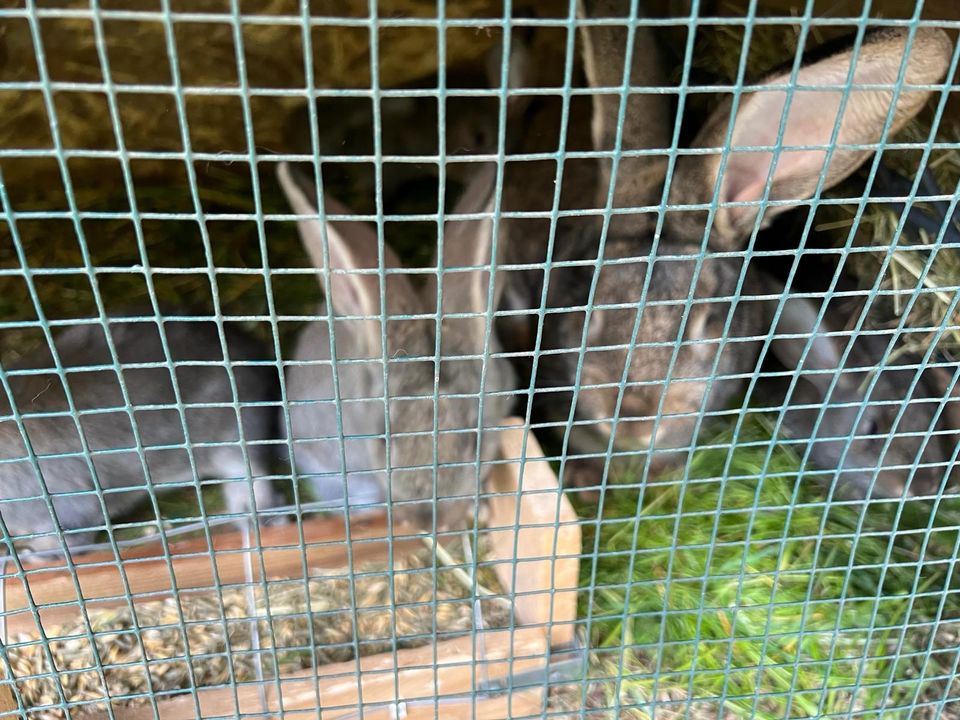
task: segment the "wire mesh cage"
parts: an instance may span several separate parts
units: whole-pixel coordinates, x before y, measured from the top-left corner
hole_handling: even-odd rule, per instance
[[[25,0],[0,6],[0,715],[29,717],[189,718],[196,717],[958,717],[958,454],[960,117],[953,94],[960,12],[951,0],[381,0]]]

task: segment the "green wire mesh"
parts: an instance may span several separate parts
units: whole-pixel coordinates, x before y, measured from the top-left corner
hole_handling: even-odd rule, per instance
[[[23,2],[0,8],[0,400],[0,420],[23,447],[0,447],[0,467],[31,467],[40,481],[31,497],[0,493],[3,557],[0,617],[3,681],[23,717],[123,717],[131,708],[161,717],[160,702],[188,698],[187,714],[206,715],[201,690],[227,689],[237,715],[247,694],[282,693],[285,667],[314,682],[313,716],[354,717],[319,690],[326,662],[353,663],[344,679],[363,689],[360,658],[467,636],[478,673],[466,698],[424,696],[399,704],[372,702],[354,714],[445,713],[514,691],[543,690],[539,709],[512,717],[958,717],[957,555],[960,550],[960,506],[950,481],[957,455],[950,405],[957,379],[959,121],[950,95],[959,55],[953,49],[944,82],[918,88],[907,82],[907,57],[919,31],[936,26],[957,34],[951,3],[623,1],[620,18],[583,19],[575,1],[351,2]],[[583,537],[575,643],[540,658],[511,658],[505,676],[487,676],[482,630],[494,626],[516,634],[520,623],[485,593],[492,574],[481,524],[444,534],[437,504],[424,532],[450,537],[455,557],[390,538],[382,566],[365,565],[368,545],[346,522],[342,571],[312,574],[304,520],[347,516],[343,500],[318,504],[307,471],[279,461],[258,472],[262,449],[291,457],[297,401],[289,381],[296,335],[312,320],[323,325],[331,358],[334,463],[346,468],[351,441],[384,441],[383,478],[391,476],[404,435],[429,437],[433,449],[422,465],[437,481],[450,462],[441,451],[445,437],[480,438],[497,399],[494,368],[507,358],[522,370],[511,394],[524,425],[523,450],[517,458],[470,458],[478,502],[498,497],[479,482],[496,463],[527,465],[530,438],[538,438],[578,512]],[[701,304],[694,286],[665,302],[648,270],[630,303],[603,304],[602,268],[654,259],[689,261],[700,278],[717,258],[743,258],[726,311],[704,392],[724,381],[720,350],[737,347],[735,313],[756,299],[747,266],[767,267],[790,291],[765,297],[785,317],[788,297],[814,301],[820,323],[832,302],[854,300],[839,338],[875,338],[884,346],[875,368],[865,368],[852,428],[879,438],[869,485],[878,484],[890,448],[907,438],[916,450],[894,470],[939,479],[927,493],[852,500],[837,492],[837,468],[818,467],[812,442],[791,436],[786,403],[804,379],[787,367],[783,397],[768,390],[775,338],[758,331],[759,357],[735,402],[718,412],[704,403],[690,418],[694,443],[664,472],[652,468],[651,449],[614,442],[638,418],[631,397],[680,375]],[[779,163],[788,151],[787,110],[803,90],[803,53],[842,35],[858,57],[877,28],[906,30],[906,50],[890,92],[930,91],[924,111],[898,133],[890,111],[877,144],[844,144],[834,126],[824,156],[860,149],[873,153],[851,180],[830,188],[823,173],[806,201],[778,199],[772,172],[758,200],[721,204],[719,190],[735,143],[732,113],[720,148],[693,148],[690,135],[721,97],[731,97],[733,113],[773,66],[785,68],[785,108],[772,145],[750,146]],[[456,202],[484,166],[494,178],[490,208],[457,219],[488,222],[492,246],[485,280],[482,349],[466,358],[479,363],[478,422],[469,428],[440,427],[442,340],[449,317],[438,311],[455,276],[443,258]],[[371,358],[342,357],[336,334],[348,317],[319,301],[334,279],[329,228],[322,233],[323,270],[310,266],[296,233],[297,220],[366,222],[376,235],[377,263],[359,274],[376,279],[376,353],[383,432],[359,431],[346,420],[358,389],[345,377]],[[652,28],[671,70],[667,84],[590,87],[582,77],[580,27],[625,27],[627,67],[643,49],[632,40]],[[604,198],[565,199],[563,189],[588,167],[631,168],[644,159],[665,164],[663,191],[647,205],[622,207],[612,183]],[[182,588],[170,545],[187,536],[211,546],[229,532],[240,532],[244,583],[224,582],[214,562],[209,586]],[[760,208],[740,247],[717,249],[702,230],[697,253],[670,256],[671,216],[702,210],[709,226],[729,207]],[[69,389],[78,376],[117,372],[117,405],[131,432],[128,445],[103,448],[83,431],[104,409],[79,405]],[[430,428],[404,433],[383,394],[400,367],[421,361],[434,368],[431,407]],[[142,493],[127,513],[107,512],[130,487],[52,488],[44,469],[59,460],[95,477],[112,456],[133,453]],[[106,604],[39,600],[23,589],[21,608],[7,608],[9,598],[58,566],[73,598],[85,596],[85,570],[116,567],[122,591]],[[658,303],[675,307],[680,329],[656,382],[631,378],[631,361],[646,349],[644,318]],[[666,147],[630,147],[630,100],[665,95],[674,106]],[[669,195],[683,158],[716,154],[720,169],[713,195],[700,205],[677,207]],[[626,343],[602,348],[623,355],[619,372],[599,379],[591,369],[591,321],[623,311]],[[310,215],[290,210],[276,177],[280,162],[308,167],[310,194],[346,202],[346,214],[325,201]],[[529,129],[511,113],[518,100],[539,103],[557,116],[556,144],[518,151],[514,142]],[[140,591],[119,558],[155,542],[173,595]],[[59,524],[60,508],[93,502],[101,516],[89,532],[103,558],[90,563],[67,548],[81,533]],[[296,521],[297,580],[268,580],[271,526]],[[84,326],[104,329],[103,361],[78,366],[57,352],[60,334]],[[156,334],[158,357],[128,361],[108,328],[133,317]],[[612,148],[584,146],[595,94],[619,101]],[[542,281],[527,312],[496,306],[498,278],[534,276]],[[620,223],[639,213],[651,219],[650,246],[630,257],[604,256],[621,241]],[[176,326],[206,326],[217,358],[181,358],[170,334]],[[931,368],[946,379],[926,425],[909,426],[909,406]],[[513,87],[514,47],[527,44],[556,82]],[[393,312],[387,305],[394,277],[404,278],[436,303],[433,312]],[[227,401],[190,400],[184,374],[222,368]],[[387,336],[390,322],[424,322],[430,351],[411,356]],[[255,478],[278,489],[281,505],[239,512],[222,498],[237,485],[255,505]],[[238,437],[206,441],[192,417],[204,409],[228,414]],[[514,195],[509,178],[526,167],[548,168],[535,206]],[[564,248],[578,222],[596,222],[598,251],[590,258],[570,258]],[[67,452],[37,447],[29,428],[50,419],[80,446]],[[168,379],[171,398],[142,407],[130,369]],[[516,263],[501,250],[527,229],[544,247],[542,262]],[[182,453],[190,472],[162,487],[149,481],[162,452]],[[516,318],[531,320],[528,348],[499,348],[495,327]],[[272,372],[278,387],[273,400],[245,399],[243,379],[250,370]],[[172,413],[180,439],[166,444],[151,441],[144,412]],[[10,532],[24,499],[46,509],[50,526]],[[279,424],[270,438],[246,437],[245,417],[266,407]],[[563,348],[551,343],[549,325],[564,315],[583,317],[579,331]],[[881,369],[894,366],[910,375],[901,398],[882,398]],[[204,456],[235,450],[233,477],[205,477]],[[233,358],[231,339],[240,328],[261,344],[262,358]],[[494,130],[486,145],[465,143],[459,132],[483,115]],[[597,419],[577,411],[600,391],[613,399],[611,416]],[[855,355],[846,344],[838,371],[825,374],[828,395],[840,387]],[[569,271],[583,272],[586,293],[557,304]],[[402,505],[388,485],[379,507],[390,531]],[[649,422],[651,438],[672,419],[664,391]],[[64,408],[38,412],[37,399],[63,383]],[[860,85],[851,72],[835,80],[843,108]],[[540,415],[537,397],[567,397],[561,415]],[[878,408],[890,415],[890,434],[862,427]],[[841,432],[837,467],[855,454],[853,434]],[[831,428],[830,413],[815,406],[812,434]],[[813,333],[801,337],[800,365],[816,356]],[[767,230],[759,217],[785,205],[793,209]],[[324,476],[342,494],[350,490],[351,472]],[[25,399],[15,388],[38,378],[47,384]],[[46,365],[28,365],[36,348],[50,350]],[[585,466],[595,475],[587,488],[573,481]],[[54,548],[46,556],[27,552],[30,540]],[[936,463],[924,451],[937,444],[950,450]],[[44,631],[60,616],[73,618],[53,636]],[[555,377],[560,356],[568,357],[569,377]],[[437,679],[437,649],[426,669]],[[389,267],[391,248],[405,265]]]

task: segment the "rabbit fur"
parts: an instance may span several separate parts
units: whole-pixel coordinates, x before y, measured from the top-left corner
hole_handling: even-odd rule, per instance
[[[731,121],[732,100],[720,103],[694,140],[694,148],[713,152],[678,156],[668,192],[663,191],[667,160],[655,154],[628,155],[619,162],[611,207],[641,209],[610,216],[601,252],[602,217],[580,218],[556,238],[552,261],[565,261],[549,277],[535,408],[544,425],[565,436],[570,453],[589,457],[585,464],[568,464],[566,482],[596,484],[611,438],[613,449],[646,453],[654,472],[678,461],[690,448],[701,417],[721,411],[742,391],[743,379],[754,373],[759,339],[770,331],[767,303],[731,301],[740,294],[763,295],[772,289],[761,273],[744,267],[744,257],[725,253],[745,246],[753,231],[789,208],[785,205],[757,206],[760,199],[800,202],[814,194],[822,173],[824,190],[850,176],[870,155],[870,151],[835,149],[826,170],[823,150],[784,149],[771,174],[772,152],[729,152],[721,173],[721,153]],[[591,133],[596,150],[612,150],[618,137],[623,150],[669,149],[670,111],[666,95],[654,93],[631,94],[622,133],[617,131],[620,94],[593,94]],[[921,109],[930,92],[903,89],[892,108],[893,92],[885,89],[852,90],[839,124],[838,143],[863,144],[879,142],[889,111],[892,134]],[[795,92],[784,127],[784,146],[828,146],[840,110],[842,90]],[[582,25],[581,42],[587,82],[593,88],[620,88],[627,59],[627,28],[614,25]],[[774,145],[786,102],[783,90],[744,92],[732,122],[731,147]],[[879,29],[865,37],[853,77],[855,83],[894,83],[905,55],[906,29]],[[934,84],[944,77],[952,51],[951,39],[940,29],[920,28],[915,35],[904,75],[907,85]],[[651,27],[636,27],[630,85],[661,87],[667,84],[656,58],[656,46]],[[850,68],[851,50],[846,47],[800,68],[798,82],[807,85],[843,84]],[[581,173],[570,179],[585,183],[568,191],[575,197],[593,197],[594,207],[605,208],[614,165],[606,158],[597,161],[595,174]],[[579,10],[584,17],[623,17],[623,3],[598,0]],[[542,303],[508,287],[505,295],[536,311]],[[784,86],[790,73],[774,73],[762,83]],[[714,199],[721,203],[754,203],[701,210]],[[659,204],[666,198],[672,208],[660,218]],[[547,244],[528,240],[524,246],[542,248]]]
[[[235,399],[227,373],[217,326],[211,321],[164,321],[163,327],[183,408],[181,417],[168,366],[127,367],[132,364],[165,363],[165,354],[154,318],[112,318],[108,324],[131,405],[126,407],[102,324],[79,324],[54,334],[54,346],[65,373],[67,386],[80,419],[81,440],[49,348],[45,346],[9,370],[39,371],[8,376],[14,402],[40,473],[32,462],[8,397],[0,390],[0,514],[11,537],[31,535],[19,544],[26,552],[61,549],[58,527],[67,546],[88,545],[105,521],[100,499],[93,491],[99,489],[109,518],[119,517],[147,498],[147,487],[162,492],[167,484],[189,484],[201,479],[234,480],[223,485],[229,513],[250,511],[251,482],[258,511],[281,505],[279,496],[268,479],[274,450],[276,407],[279,397],[278,369],[249,362],[272,360],[258,342],[227,324],[224,333],[238,393]],[[247,448],[247,459],[241,449],[235,402],[241,403],[242,438]],[[95,484],[83,451],[85,443],[98,480]],[[133,428],[137,429],[144,457],[142,462]],[[198,409],[200,403],[216,403],[222,406]],[[52,509],[42,494],[50,493]]]
[[[408,274],[393,272],[403,267],[388,245],[379,248],[375,231],[362,222],[299,220],[300,234],[327,296],[316,317],[326,318],[332,304],[336,363],[331,363],[329,324],[322,318],[311,322],[302,330],[287,370],[294,460],[299,472],[310,476],[315,493],[322,498],[342,497],[345,488],[348,503],[390,501],[394,520],[423,529],[463,527],[471,514],[487,467],[476,463],[492,459],[498,445],[488,431],[508,414],[515,381],[509,362],[493,356],[500,351],[495,334],[486,332],[490,272],[479,267],[491,265],[492,220],[450,220],[444,226],[440,363],[436,366],[436,286],[416,287]],[[282,163],[277,174],[292,208],[298,215],[317,216],[315,180],[299,168]],[[493,212],[494,182],[491,166],[474,175],[454,214]],[[380,251],[385,271],[387,327],[381,327]],[[324,195],[325,213],[345,214],[347,210],[328,194]],[[337,373],[342,409],[342,429],[337,421],[333,367]],[[470,313],[470,317],[446,317],[452,313]],[[385,413],[383,381],[388,378]],[[390,477],[384,476],[389,451]],[[400,315],[414,315],[412,319],[393,319]],[[324,259],[324,234],[329,253]]]
[[[828,305],[823,323],[816,323],[816,307],[807,301],[809,317],[802,327],[816,326],[813,333],[775,339],[770,346],[777,364],[759,386],[763,405],[779,413],[783,408],[783,428],[801,456],[807,455],[807,464],[832,479],[835,495],[842,499],[887,498],[934,495],[956,482],[956,473],[950,464],[960,431],[960,399],[953,381],[954,369],[898,349],[890,330],[861,331],[855,334],[844,328],[840,318],[856,318],[862,314],[855,298],[833,299]]]

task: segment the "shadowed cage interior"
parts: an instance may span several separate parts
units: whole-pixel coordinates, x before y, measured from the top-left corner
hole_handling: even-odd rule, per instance
[[[511,675],[509,687],[543,690],[533,717],[960,718],[958,449],[960,353],[960,108],[954,96],[960,10],[949,0],[238,0],[25,0],[0,6],[0,689],[9,687],[15,716],[116,718],[203,690],[277,686],[287,671],[319,680],[327,663],[355,662],[348,679],[360,683],[360,658],[519,625],[485,555],[491,469],[507,461],[495,438],[512,416],[543,449],[576,512],[583,539],[575,636],[583,658],[571,672]],[[175,585],[170,542],[243,536],[243,582],[212,581],[166,598],[124,579],[110,607],[29,599],[8,609],[9,590],[60,566],[66,587],[86,583],[76,565],[87,551],[114,558],[158,541]],[[360,539],[327,543],[350,560],[346,570],[309,573],[304,523],[371,512],[428,539],[387,540],[389,562],[371,562]],[[299,579],[266,582],[265,535],[290,527]],[[426,697],[408,706],[442,714],[443,702]]]

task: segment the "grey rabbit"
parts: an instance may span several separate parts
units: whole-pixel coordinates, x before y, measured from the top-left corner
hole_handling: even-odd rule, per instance
[[[654,239],[660,209],[612,215],[602,258],[597,263],[600,218],[580,222],[566,237],[558,237],[555,258],[574,264],[552,270],[536,403],[545,425],[563,433],[569,425],[569,451],[590,458],[568,466],[568,482],[596,485],[617,415],[614,449],[647,453],[654,473],[674,463],[691,445],[699,417],[722,411],[742,391],[744,379],[752,374],[768,313],[764,302],[733,302],[738,295],[762,294],[769,290],[761,274],[751,271],[741,288],[744,257],[728,253],[745,245],[757,220],[757,205],[718,206],[705,236],[708,214],[703,204],[760,201],[771,172],[771,151],[730,151],[721,174],[721,152],[731,118],[732,98],[718,104],[692,143],[695,149],[716,148],[713,154],[682,154],[676,159],[660,236]],[[769,200],[800,202],[812,196],[823,173],[823,188],[831,188],[855,171],[872,153],[838,146],[824,169],[825,152],[814,149],[784,150],[771,174]],[[838,116],[843,90],[794,92],[783,136],[783,146],[828,146]],[[620,88],[623,79],[627,31],[623,25],[581,25],[584,65],[589,87]],[[730,147],[774,146],[786,102],[784,90],[744,92],[734,118]],[[663,156],[636,153],[621,160],[613,194],[613,208],[657,208],[661,203],[667,163]],[[630,96],[622,136],[623,149],[669,148],[670,113],[665,94],[637,93]],[[839,128],[837,144],[867,144],[879,141],[892,100],[891,90],[870,88],[851,91]],[[886,28],[865,35],[853,78],[856,83],[894,84],[905,54],[906,29]],[[907,85],[934,84],[945,76],[953,45],[942,29],[919,28],[915,34],[906,73]],[[631,86],[665,86],[651,27],[636,27]],[[844,83],[851,62],[852,50],[846,46],[802,67],[797,82],[806,86]],[[596,149],[613,150],[620,94],[593,95],[592,133]],[[930,91],[904,88],[893,109],[892,134],[923,107]],[[574,396],[590,284],[597,265],[601,265],[589,321],[572,424],[568,420]],[[597,162],[600,181],[592,194],[599,207],[605,207],[613,165],[606,158]],[[590,17],[623,17],[624,4],[609,0],[588,3]],[[764,207],[761,227],[789,208],[785,204]],[[762,84],[785,85],[788,72],[769,75]],[[625,382],[620,410],[616,410],[621,381]],[[639,312],[643,313],[636,336],[632,333]]]
[[[960,431],[960,388],[951,388],[953,371],[937,364],[920,369],[922,357],[896,349],[886,356],[890,340],[889,331],[844,332],[839,319],[860,316],[855,300],[832,301],[822,326],[816,326],[812,335],[803,328],[799,337],[776,339],[770,349],[788,373],[777,373],[759,385],[763,405],[777,411],[785,405],[783,427],[801,457],[808,452],[808,464],[832,477],[836,473],[835,493],[842,499],[933,495],[956,483],[956,474],[950,464]],[[787,394],[793,372],[799,373],[792,394]],[[804,349],[810,345],[801,365]],[[916,377],[916,386],[907,396]]]
[[[116,372],[112,364],[104,328],[100,323],[75,325],[54,334],[54,345],[66,378],[109,517],[118,518],[146,499],[148,486],[162,492],[169,485],[193,484],[197,478],[230,481],[223,484],[228,512],[249,513],[252,482],[258,511],[282,504],[269,478],[274,451],[276,408],[280,397],[278,368],[252,362],[273,360],[257,341],[227,324],[224,329],[238,395],[235,399],[226,370],[217,327],[213,321],[164,321],[163,326],[183,407],[190,450],[185,445],[184,428],[168,366],[141,367],[166,361],[159,332],[153,317],[110,318],[109,327],[144,453],[142,462]],[[10,388],[43,479],[67,547],[77,547],[91,543],[105,520],[74,421],[49,348],[44,346],[8,370]],[[19,544],[27,551],[49,551],[62,548],[37,474],[6,395],[0,389],[0,513],[12,538],[31,535]],[[239,402],[249,467],[241,449],[235,401]],[[216,407],[198,408],[195,404],[216,403]]]
[[[318,318],[301,331],[291,361],[286,362],[294,461],[299,472],[310,476],[316,495],[326,499],[347,494],[347,503],[375,502],[389,497],[394,520],[430,529],[435,517],[438,530],[463,526],[470,515],[487,467],[477,467],[478,443],[481,462],[491,459],[498,447],[486,431],[507,415],[515,382],[509,362],[492,356],[500,351],[496,336],[490,332],[484,384],[480,387],[490,273],[478,267],[491,264],[492,220],[448,220],[444,227],[441,343],[439,367],[435,365],[437,294],[434,283],[418,289],[388,246],[382,248],[386,287],[385,308],[390,319],[382,327],[377,235],[362,222],[332,221],[325,228],[330,273],[324,271],[323,243],[324,229],[318,219],[300,219],[301,238],[324,287],[327,300],[318,310]],[[278,168],[279,180],[295,214],[317,216],[315,184],[311,175],[285,163]],[[494,181],[490,166],[477,171],[456,209],[457,213],[492,213]],[[332,304],[337,361],[331,366],[326,302]],[[327,194],[324,198],[325,213],[346,214],[346,209]],[[332,367],[336,367],[342,411],[338,428]],[[342,448],[347,474],[342,473],[340,430],[346,436]],[[383,381],[389,378],[385,413]],[[470,313],[470,317],[445,317],[451,313]],[[391,476],[385,475],[388,448]],[[483,391],[482,423],[478,396]]]

